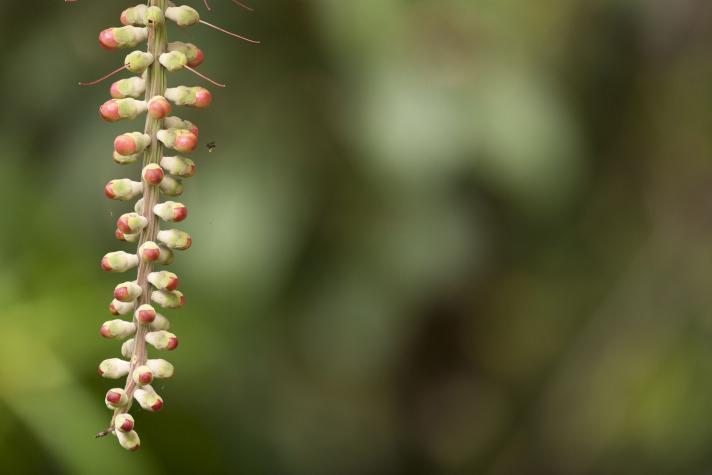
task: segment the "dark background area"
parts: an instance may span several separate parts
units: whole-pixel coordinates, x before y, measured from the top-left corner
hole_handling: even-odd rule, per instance
[[[201,127],[201,145],[194,157],[199,169],[181,198],[191,215],[180,227],[191,234],[195,245],[171,267],[181,278],[188,305],[167,314],[182,346],[165,357],[176,365],[176,377],[155,387],[166,401],[162,414],[134,411],[142,451],[128,454],[113,440],[92,438],[111,417],[101,398],[112,383],[95,375],[100,360],[118,356],[120,344],[98,337],[113,287],[124,276],[101,273],[98,260],[107,251],[132,248],[113,239],[114,222],[131,205],[105,200],[101,189],[110,178],[138,178],[139,166],[117,167],[110,158],[114,136],[142,128],[143,122],[104,124],[96,114],[111,82],[88,89],[76,85],[120,66],[125,52],[102,52],[95,38],[131,3],[109,0],[0,1],[0,91],[0,472],[9,474],[216,473],[313,475],[326,474],[561,474],[704,474],[712,472],[712,160],[712,4],[703,0],[518,1],[514,0],[250,0],[256,11],[250,14],[227,0],[212,0],[212,13],[193,1],[205,20],[263,41],[259,47],[242,43],[202,26],[169,30],[169,39],[195,42],[207,55],[200,71],[229,86],[219,90],[186,73],[172,74],[170,84],[210,86],[215,98],[209,110],[173,110]]]

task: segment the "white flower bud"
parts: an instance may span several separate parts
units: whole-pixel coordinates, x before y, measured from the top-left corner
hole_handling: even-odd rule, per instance
[[[175,349],[178,345],[178,340],[175,334],[166,331],[156,331],[146,333],[145,340],[155,348],[159,350],[171,350]]]
[[[140,386],[144,386],[150,384],[153,380],[154,375],[150,367],[146,365],[141,365],[134,370],[132,374],[132,378],[136,384]]]
[[[145,410],[153,412],[156,412],[161,410],[163,406],[163,400],[153,389],[149,384],[134,391],[134,398],[141,406]]]
[[[115,299],[110,303],[109,308],[110,312],[114,315],[126,315],[130,313],[134,310],[135,304],[133,301],[129,302],[122,302],[116,299]]]
[[[125,449],[131,451],[137,451],[140,447],[140,439],[136,431],[131,430],[130,432],[115,431],[115,433],[121,446]]]
[[[127,281],[117,285],[114,291],[114,297],[118,300],[124,302],[130,302],[136,300],[142,293],[142,288],[134,282]]]
[[[101,362],[99,366],[99,374],[103,377],[109,379],[117,379],[128,375],[130,368],[130,362],[122,360],[118,358],[110,358],[112,359],[107,359]]]
[[[130,414],[126,413],[122,413],[117,415],[114,421],[114,426],[117,431],[124,432],[131,432],[134,427],[134,419]]]
[[[110,409],[115,409],[126,406],[128,403],[128,397],[125,392],[123,388],[111,388],[106,394],[105,398],[105,402],[106,406]]]
[[[184,295],[180,291],[176,290],[172,291],[156,290],[151,293],[151,300],[162,307],[167,308],[177,308],[183,305],[185,301]]]
[[[179,281],[177,275],[171,272],[167,271],[162,271],[158,272],[153,272],[148,274],[147,279],[156,289],[163,290],[174,290],[178,287]]]
[[[135,324],[133,323],[118,319],[103,322],[100,331],[101,335],[106,338],[113,338],[122,339],[134,334],[136,330]]]
[[[150,359],[145,363],[151,370],[153,374],[154,378],[164,379],[173,377],[174,371],[174,366],[166,360],[162,359]]]
[[[122,344],[121,351],[122,356],[129,359],[132,357],[135,345],[134,344],[134,339],[132,338],[127,340]]]
[[[189,234],[183,231],[180,231],[176,229],[171,229],[167,230],[162,230],[157,233],[157,239],[167,247],[171,249],[180,250],[187,250],[192,244],[192,240]]]

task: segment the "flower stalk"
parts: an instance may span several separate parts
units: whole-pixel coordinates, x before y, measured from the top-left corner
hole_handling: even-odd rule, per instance
[[[172,200],[160,201],[161,195],[172,197],[183,193],[183,179],[193,176],[196,167],[192,160],[183,156],[197,148],[198,128],[192,123],[170,114],[173,105],[205,108],[212,102],[212,95],[207,89],[197,86],[167,88],[169,72],[186,69],[217,86],[225,87],[195,70],[204,60],[203,52],[193,44],[180,42],[168,43],[167,20],[173,21],[180,27],[203,23],[227,34],[253,43],[257,42],[202,21],[195,10],[187,6],[176,6],[168,0],[150,0],[146,3],[126,9],[120,15],[121,26],[104,29],[99,35],[99,44],[103,49],[135,48],[146,41],[146,51],[136,50],[126,55],[123,66],[96,80],[78,84],[90,87],[126,70],[139,76],[116,80],[110,87],[110,99],[98,108],[100,116],[107,122],[130,120],[146,114],[144,130],[123,133],[114,140],[113,161],[122,166],[141,162],[140,181],[125,178],[113,179],[104,186],[104,193],[108,198],[121,201],[137,200],[132,212],[123,213],[117,221],[115,235],[119,241],[135,245],[134,252],[118,251],[110,252],[101,259],[101,268],[108,272],[126,272],[136,270],[135,279],[116,284],[109,308],[110,313],[118,318],[106,321],[99,328],[103,338],[125,340],[121,347],[122,358],[109,358],[100,363],[98,370],[102,378],[125,379],[123,387],[112,388],[105,395],[105,405],[114,412],[108,428],[96,437],[114,434],[123,448],[132,451],[137,450],[141,444],[130,409],[135,401],[145,411],[156,412],[163,408],[164,401],[151,385],[155,379],[171,378],[174,373],[174,366],[164,359],[149,359],[147,346],[168,352],[178,347],[178,337],[169,331],[170,323],[153,305],[169,310],[183,306],[186,300],[178,288],[179,278],[175,273],[155,268],[174,262],[174,252],[189,249],[192,238],[184,231],[170,227],[160,229],[161,222],[172,225],[187,219],[187,206]],[[64,0],[73,4],[77,0]],[[169,149],[179,153],[167,153]]]

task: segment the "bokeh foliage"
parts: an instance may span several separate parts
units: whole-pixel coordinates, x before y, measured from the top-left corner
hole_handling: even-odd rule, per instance
[[[113,241],[113,222],[128,206],[103,199],[102,186],[110,178],[138,175],[138,168],[118,168],[110,159],[112,138],[141,124],[103,124],[96,114],[109,85],[84,90],[75,85],[118,66],[123,55],[103,52],[95,42],[99,30],[116,23],[127,2],[100,0],[22,2],[0,1],[0,37],[5,47],[0,73],[2,166],[0,256],[0,473],[140,473],[343,474],[705,474],[712,466],[711,280],[712,146],[712,9],[706,0],[635,1],[395,0],[332,0],[252,1],[258,12],[249,15],[226,0],[215,0],[205,19],[264,41],[260,47],[246,46],[201,26],[170,34],[203,47],[207,58],[201,69],[230,87],[217,91],[209,112],[178,112],[199,125],[203,142],[216,141],[216,151],[197,153],[198,175],[187,183],[184,199],[191,211],[185,226],[196,244],[176,261],[188,305],[169,314],[182,347],[170,356],[178,375],[158,390],[167,401],[163,415],[137,413],[143,450],[129,455],[113,442],[92,438],[109,420],[101,398],[109,383],[95,376],[98,361],[118,354],[119,346],[97,336],[117,275],[102,275],[98,263],[103,252],[126,247]],[[171,83],[200,83],[181,72]]]

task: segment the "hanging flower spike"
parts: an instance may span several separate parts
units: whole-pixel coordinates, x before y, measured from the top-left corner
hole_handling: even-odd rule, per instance
[[[115,286],[108,312],[126,318],[103,321],[99,329],[101,337],[112,340],[125,340],[121,346],[121,358],[108,358],[100,363],[98,370],[102,377],[112,379],[125,378],[124,388],[110,388],[103,401],[113,414],[108,428],[96,436],[102,437],[112,433],[123,448],[133,451],[141,446],[134,419],[128,412],[135,400],[145,411],[156,412],[163,408],[163,399],[151,385],[156,379],[172,378],[176,370],[167,360],[149,358],[149,346],[157,350],[175,350],[178,345],[178,337],[169,331],[171,326],[168,319],[156,311],[155,305],[169,310],[184,306],[185,296],[178,289],[179,277],[170,271],[155,269],[159,265],[170,265],[174,259],[174,250],[186,250],[193,244],[190,234],[176,229],[160,229],[161,224],[185,221],[188,214],[185,204],[168,200],[160,202],[161,196],[179,196],[184,190],[182,179],[194,176],[196,164],[184,155],[196,149],[199,131],[196,124],[171,115],[173,105],[205,108],[212,102],[212,95],[206,88],[181,86],[166,88],[168,72],[186,69],[221,88],[225,86],[194,70],[204,61],[203,51],[192,43],[168,42],[166,17],[182,27],[200,23],[245,41],[256,42],[204,22],[195,10],[187,6],[176,6],[168,0],[148,0],[147,4],[140,4],[123,10],[120,17],[121,26],[103,29],[99,35],[100,46],[106,49],[139,48],[126,54],[122,66],[94,81],[79,84],[85,86],[92,86],[122,72],[134,73],[134,77],[118,79],[109,88],[110,98],[99,107],[99,115],[107,122],[136,119],[146,112],[144,130],[123,133],[114,139],[112,160],[119,165],[142,163],[140,179],[120,178],[111,180],[104,186],[104,193],[110,199],[124,201],[137,199],[132,211],[123,213],[116,222],[115,237],[123,243],[135,243],[131,253],[121,250],[107,253],[101,260],[102,270],[109,272],[125,272],[136,269],[136,274]],[[166,149],[173,149],[181,155],[169,156]],[[138,45],[144,42],[148,44],[144,51]],[[71,4],[77,0],[64,0]]]

